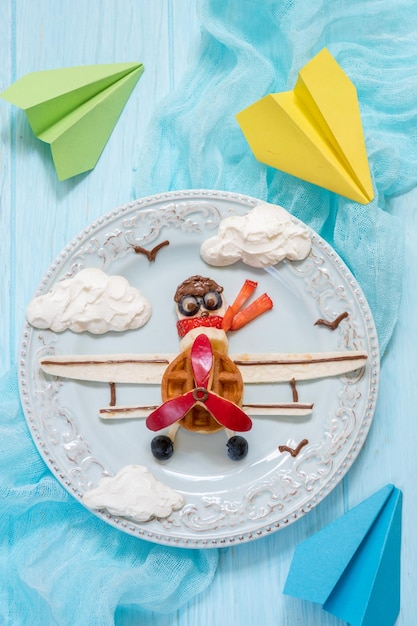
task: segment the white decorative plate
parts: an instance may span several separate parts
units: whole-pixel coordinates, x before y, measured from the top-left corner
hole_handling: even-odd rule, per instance
[[[209,267],[198,254],[202,240],[215,234],[222,217],[245,213],[260,202],[251,197],[217,191],[191,190],[157,195],[123,205],[93,223],[68,244],[48,270],[36,294],[44,294],[58,281],[88,267],[97,267],[112,275],[123,275],[150,300],[153,312],[150,321],[138,330],[102,335],[76,334],[68,330],[58,334],[25,326],[20,351],[20,388],[24,411],[33,438],[45,461],[60,482],[78,500],[105,475],[114,475],[127,464],[145,465],[160,480],[185,496],[185,506],[165,519],[155,519],[141,524],[101,511],[92,512],[124,532],[162,544],[192,547],[210,547],[249,541],[279,529],[305,515],[329,493],[348,471],[363,445],[373,417],[379,378],[379,357],[376,330],[366,299],[349,270],[327,243],[311,230],[312,252],[303,262],[281,262],[272,272],[257,270],[240,263],[224,268]],[[153,458],[149,445],[155,434],[147,429],[144,420],[101,421],[97,410],[109,401],[108,383],[79,382],[47,376],[38,367],[40,357],[52,354],[174,353],[179,350],[173,295],[177,285],[193,273],[212,277],[222,286],[230,304],[247,277],[259,282],[256,296],[266,291],[274,302],[273,310],[230,336],[230,352],[316,352],[365,348],[369,356],[367,365],[359,373],[298,383],[299,402],[315,402],[312,414],[303,418],[253,416],[253,429],[244,435],[249,443],[249,453],[243,461],[232,461],[227,457],[225,432],[205,436],[179,429],[173,457],[163,464]],[[289,384],[249,386],[245,393],[245,402],[292,400]],[[160,403],[158,387],[118,385],[118,403]],[[159,251],[154,263],[132,250],[135,244],[150,249],[166,239],[170,243]],[[318,318],[333,319],[345,311],[348,315],[335,330],[313,324]],[[305,438],[308,442],[295,457],[278,449],[281,444],[294,448]]]

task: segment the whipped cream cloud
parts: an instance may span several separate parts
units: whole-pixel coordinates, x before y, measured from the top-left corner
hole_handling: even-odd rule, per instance
[[[87,331],[94,334],[101,334],[111,331],[122,331],[141,327],[149,320],[151,313],[151,306],[147,299],[122,276],[109,276],[101,270],[96,268],[88,268],[82,270],[73,277],[59,281],[47,294],[36,297],[29,303],[26,313],[27,320],[34,327],[44,329],[48,328],[57,333],[69,329],[75,332]]]
[[[213,266],[226,266],[241,261],[253,267],[260,268],[275,265],[285,258],[292,260],[301,260],[307,257],[311,248],[311,240],[308,230],[304,225],[294,223],[290,215],[282,206],[265,203],[260,203],[244,216],[231,216],[224,219],[220,223],[217,235],[204,241],[200,249],[200,254],[204,261]]]
[[[182,496],[163,483],[157,480],[146,467],[139,465],[128,465],[123,468],[113,477],[103,477],[96,488],[91,489],[84,494],[83,499],[86,506],[95,509],[105,509],[113,515],[125,517],[137,522],[144,522],[154,518],[167,518],[171,513],[183,507],[184,501]]]

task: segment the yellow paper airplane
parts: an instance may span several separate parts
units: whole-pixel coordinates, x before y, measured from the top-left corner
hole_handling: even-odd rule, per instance
[[[370,202],[374,196],[364,139],[356,88],[328,50],[325,48],[299,71],[297,82],[293,90],[267,95],[236,115],[237,120],[257,160],[302,179],[320,186],[363,204]]]
[[[144,70],[143,64],[135,62],[73,67],[35,72],[25,75],[0,94],[1,97],[24,110],[32,130],[39,139],[50,144],[55,167],[59,179],[63,180],[94,168],[131,93]]]

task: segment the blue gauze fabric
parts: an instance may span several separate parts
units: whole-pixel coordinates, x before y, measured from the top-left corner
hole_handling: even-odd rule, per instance
[[[199,3],[203,42],[201,56],[177,90],[162,102],[149,129],[147,140],[137,166],[136,196],[170,189],[211,188],[246,194],[281,205],[308,224],[333,246],[353,272],[364,291],[373,313],[383,354],[393,331],[401,299],[403,252],[403,235],[401,223],[389,213],[389,198],[406,191],[417,182],[417,72],[417,6],[414,0],[399,0],[394,4],[388,0],[311,0],[304,2],[300,0],[207,0]],[[376,197],[369,205],[361,205],[266,166],[256,161],[235,119],[235,114],[268,93],[290,90],[294,87],[299,69],[326,46],[357,88],[367,149]]]
[[[261,0],[214,0],[198,2],[202,29],[202,47],[198,63],[189,70],[180,87],[159,105],[138,159],[134,180],[136,197],[171,189],[208,188],[235,191],[283,205],[327,239],[351,268],[365,292],[376,320],[381,348],[384,352],[394,327],[400,299],[403,247],[401,223],[389,214],[389,198],[415,185],[417,168],[417,85],[416,6],[414,0]],[[164,548],[120,533],[92,516],[58,484],[33,446],[19,405],[16,376],[13,372],[0,381],[0,492],[2,497],[0,571],[8,573],[0,580],[0,621],[18,626],[34,622],[60,626],[113,624],[117,606],[136,605],[148,611],[172,612],[206,587],[215,573],[218,551],[189,551]],[[359,205],[256,162],[235,120],[234,114],[266,94],[293,88],[298,70],[326,45],[357,87],[376,199],[367,206]]]
[[[19,403],[16,376],[11,373],[0,379],[0,495],[2,506],[0,521],[0,623],[15,626],[44,624],[50,626],[101,626],[114,624],[114,616],[118,606],[136,604],[144,609],[167,613],[174,611],[209,584],[215,572],[218,554],[216,550],[198,551],[163,547],[122,533],[96,518],[66,492],[49,471],[32,442]]]

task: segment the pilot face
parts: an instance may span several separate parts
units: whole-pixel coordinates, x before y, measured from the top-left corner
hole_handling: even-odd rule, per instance
[[[224,316],[226,308],[226,305],[221,293],[217,291],[209,291],[202,296],[196,296],[189,294],[183,296],[176,305],[178,317],[179,319],[192,318],[204,318],[213,315],[220,316]]]

